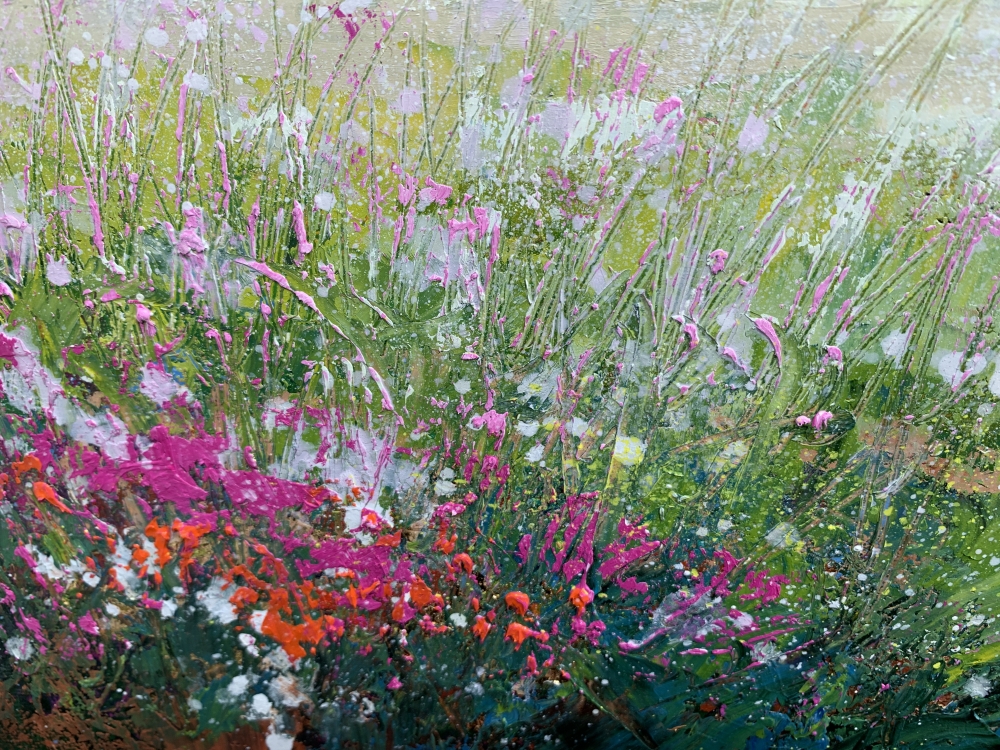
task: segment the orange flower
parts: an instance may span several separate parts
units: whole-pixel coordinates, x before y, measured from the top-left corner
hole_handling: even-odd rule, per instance
[[[144,549],[138,547],[138,545],[133,545],[133,550],[132,559],[140,566],[144,565],[150,556],[150,553]]]
[[[571,604],[576,607],[579,613],[582,613],[586,606],[594,600],[594,593],[586,584],[581,582],[581,584],[574,586],[571,590],[569,599]]]
[[[433,544],[433,549],[439,550],[445,554],[450,554],[453,552],[457,539],[457,534],[452,534],[450,539],[446,538],[443,530],[438,540]]]
[[[345,596],[352,607],[357,607],[359,600],[358,594],[353,584],[349,586],[349,587],[345,593]]]
[[[473,633],[483,642],[490,631],[492,627],[483,616],[477,614],[472,629]]]
[[[70,512],[70,508],[65,505],[57,496],[53,488],[46,483],[41,481],[35,481],[32,488],[37,499],[41,500],[45,500],[63,512]]]
[[[21,475],[31,470],[41,473],[42,467],[40,460],[32,454],[27,454],[23,460],[13,462],[12,465],[15,475],[15,481],[20,481]]]
[[[296,628],[282,620],[274,609],[268,611],[261,625],[261,632],[281,644],[292,663],[306,656],[306,652],[301,646],[299,634]]]
[[[274,588],[269,591],[269,596],[268,609],[275,612],[282,611],[291,614],[292,612],[289,601],[289,593],[286,589],[280,588]]]
[[[267,583],[257,577],[244,565],[236,565],[225,575],[229,581],[233,581],[237,575],[241,576],[252,586],[259,589],[265,589],[268,587]]]
[[[162,567],[172,558],[172,554],[169,549],[168,544],[170,540],[171,531],[169,526],[160,527],[155,517],[147,525],[144,532],[146,536],[153,540],[154,545],[157,551],[157,564]]]
[[[514,641],[515,645],[515,650],[519,650],[524,641],[536,633],[525,625],[518,623],[511,623],[508,627],[505,636],[505,640],[509,639]]]
[[[414,610],[408,606],[404,599],[400,597],[393,607],[392,616],[395,621],[403,624],[413,617]]]
[[[397,531],[395,534],[382,536],[376,541],[375,546],[383,546],[395,548],[400,546],[401,540],[401,531]]]
[[[239,607],[258,602],[259,597],[258,593],[247,587],[239,587],[229,599],[229,602]]]
[[[172,525],[172,530],[178,533],[183,542],[182,554],[188,554],[198,547],[201,537],[213,531],[208,524],[185,524],[175,519]]]
[[[518,615],[524,615],[527,611],[530,604],[530,600],[528,596],[522,592],[514,591],[509,593],[505,597],[505,602],[509,608],[513,609]]]
[[[471,574],[473,569],[473,562],[470,556],[464,552],[454,556],[453,563],[465,570],[466,573]]]
[[[420,609],[426,606],[435,599],[435,595],[423,580],[415,576],[411,583],[410,592],[410,599],[416,608]]]

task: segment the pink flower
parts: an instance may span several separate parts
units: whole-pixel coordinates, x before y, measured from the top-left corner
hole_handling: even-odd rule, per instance
[[[675,96],[673,96],[656,106],[654,113],[654,118],[655,122],[660,123],[671,112],[681,107],[682,103],[681,99]]]
[[[425,181],[426,187],[420,191],[420,199],[430,202],[435,202],[441,205],[445,205],[453,191],[452,187],[434,182],[431,178],[427,177]]]
[[[466,510],[465,506],[459,503],[447,502],[437,507],[432,516],[440,518],[458,515]]]
[[[91,635],[99,635],[99,630],[98,626],[90,612],[88,612],[80,618],[78,623],[80,630]]]
[[[682,328],[683,333],[687,335],[689,339],[689,350],[693,349],[699,344],[700,340],[698,334],[696,325],[692,323],[685,323]]]
[[[773,347],[779,366],[782,366],[782,349],[780,341],[771,321],[762,317],[761,318],[751,319],[756,328],[766,337]]]
[[[485,414],[473,416],[470,422],[471,429],[479,429],[486,425],[488,433],[493,436],[500,436],[504,434],[506,426],[507,413],[498,413],[494,410],[489,410]]]
[[[156,326],[151,320],[153,312],[141,303],[136,302],[136,312],[135,310],[136,319],[143,334],[150,337],[156,336]]]
[[[819,410],[812,420],[812,425],[816,431],[825,429],[829,421],[832,419],[833,415],[831,412],[824,410]]]
[[[711,261],[710,269],[713,274],[717,274],[725,269],[726,261],[729,256],[728,252],[720,248],[713,251],[709,254],[709,258]]]

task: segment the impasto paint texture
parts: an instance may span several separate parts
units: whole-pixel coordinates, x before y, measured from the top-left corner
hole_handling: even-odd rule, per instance
[[[338,5],[280,0],[16,0],[0,12],[0,749],[271,750],[402,748],[1000,748],[1000,367],[1000,109],[1000,9],[995,0],[721,0],[715,4],[668,0],[346,0]]]

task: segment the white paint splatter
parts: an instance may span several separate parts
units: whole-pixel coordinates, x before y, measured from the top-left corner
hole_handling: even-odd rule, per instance
[[[753,153],[761,149],[763,146],[768,134],[769,128],[767,123],[764,119],[753,114],[749,114],[744,126],[739,136],[737,145],[740,151],[745,155]]]
[[[199,604],[208,612],[210,616],[218,620],[222,624],[227,624],[233,622],[237,619],[236,609],[229,601],[232,592],[223,589],[223,585],[229,585],[223,579],[215,578],[207,590],[196,593],[196,598]]]

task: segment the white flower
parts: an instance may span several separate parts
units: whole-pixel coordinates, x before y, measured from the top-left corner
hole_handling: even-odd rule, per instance
[[[448,617],[454,626],[459,628],[463,628],[467,626],[467,619],[464,614],[458,613],[453,613]]]
[[[517,421],[515,429],[519,434],[525,437],[532,437],[537,433],[540,427],[539,423],[536,421],[531,421],[527,422]]]
[[[556,390],[559,372],[554,368],[547,369],[528,375],[518,386],[517,391],[525,401],[535,397],[541,402],[547,401]]]
[[[800,536],[796,528],[787,522],[780,522],[765,536],[765,540],[774,547],[787,548],[799,542]]]
[[[437,496],[447,496],[453,494],[457,488],[453,482],[446,480],[436,480],[434,487],[434,491]]]
[[[474,681],[465,687],[465,691],[471,695],[478,697],[483,695],[485,691],[483,686],[479,681]]]
[[[754,621],[752,615],[745,613],[740,613],[737,617],[731,618],[733,626],[738,631],[744,630],[751,627]]]
[[[633,466],[642,462],[646,448],[646,443],[637,438],[620,435],[617,435],[613,454],[613,458],[625,466]]]
[[[991,692],[991,683],[986,677],[979,675],[974,675],[962,686],[961,691],[972,698],[984,698]]]
[[[259,656],[259,650],[255,644],[256,642],[256,638],[248,633],[240,633],[238,637],[239,642],[245,649],[249,653],[253,656]],[[255,695],[255,703],[257,697]],[[267,706],[270,706],[269,701]]]
[[[84,53],[78,48],[74,46],[67,52],[67,58],[70,63],[74,65],[81,65],[84,61]]]
[[[765,664],[775,661],[781,656],[781,652],[773,642],[767,642],[754,644],[753,649],[753,655],[755,660]]]
[[[34,653],[35,649],[31,641],[23,637],[15,637],[9,639],[6,643],[6,651],[15,659],[21,661],[29,659]]]
[[[540,461],[544,454],[544,445],[540,443],[536,443],[525,455],[526,460],[532,463],[536,463]]]

